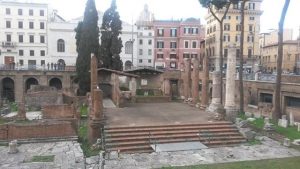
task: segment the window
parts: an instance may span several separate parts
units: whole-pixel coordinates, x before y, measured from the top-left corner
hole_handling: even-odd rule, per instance
[[[198,55],[196,54],[191,54],[191,58],[198,58]]]
[[[29,9],[29,16],[33,16],[34,14],[33,9]]]
[[[152,33],[150,32],[149,31],[148,36],[152,36]]]
[[[255,20],[255,17],[249,17],[249,20]]]
[[[242,35],[236,35],[235,41],[238,42],[240,42],[241,36]]]
[[[176,62],[170,62],[170,68],[177,68],[177,66]]]
[[[252,49],[248,49],[248,58],[251,58],[252,54]]]
[[[24,50],[19,50],[19,56],[24,56]]]
[[[176,59],[176,54],[170,54],[170,59]]]
[[[29,41],[30,43],[34,43],[34,35],[29,35]]]
[[[9,34],[6,35],[6,40],[7,42],[11,42],[11,35]]]
[[[227,58],[228,56],[228,49],[224,49],[224,57]]]
[[[183,56],[183,58],[190,58],[190,54],[184,53]]]
[[[241,31],[241,26],[242,25],[238,24],[236,26],[236,31]]]
[[[157,44],[157,48],[164,48],[164,42],[162,41],[158,41]]]
[[[231,18],[231,16],[225,16],[225,19],[230,20]]]
[[[34,50],[30,50],[30,56],[34,56]]]
[[[157,35],[160,36],[164,36],[164,29],[157,29]]]
[[[252,35],[248,35],[247,40],[247,42],[252,42],[253,44],[254,40],[254,36]]]
[[[175,42],[170,42],[170,48],[175,49],[173,48],[177,48],[177,43]]]
[[[45,50],[41,50],[40,52],[40,56],[45,56]]]
[[[23,15],[23,10],[22,9],[18,9],[18,15]]]
[[[150,59],[148,59],[148,63],[152,63],[152,60]]]
[[[157,54],[157,59],[163,59],[164,57],[164,55],[162,54]]]
[[[192,33],[194,34],[198,34],[198,28],[192,28]]]
[[[187,27],[185,27],[184,30],[184,34],[188,34],[188,32],[189,28]]]
[[[18,37],[19,41],[19,43],[23,43],[24,40],[23,35],[19,35]]]
[[[57,52],[65,52],[65,41],[63,39],[59,39],[57,42]]]
[[[255,3],[250,3],[248,4],[249,6],[249,10],[255,10]]]
[[[143,49],[139,49],[139,55],[143,55]]]
[[[197,48],[197,41],[193,41],[192,44],[192,48]]]
[[[144,61],[141,59],[139,59],[139,63],[142,63]]]
[[[241,18],[242,17],[238,15],[237,17],[236,15],[236,20],[240,20]]]
[[[148,55],[152,55],[152,49],[148,49]]]
[[[148,40],[148,45],[152,45],[152,40]]]
[[[45,43],[45,37],[46,36],[42,35],[40,37],[40,43]]]
[[[25,60],[21,59],[19,61],[20,66],[23,66],[24,65],[24,61]]]
[[[45,65],[45,60],[41,60],[41,66]]]
[[[143,40],[141,38],[139,41],[140,46],[141,45],[143,44]]]
[[[272,94],[264,93],[260,93],[260,100],[261,102],[272,103],[273,97],[273,95]]]
[[[133,42],[129,41],[128,40],[125,44],[125,54],[132,54],[133,52]]]
[[[45,23],[44,22],[40,22],[40,29],[45,29]]]
[[[249,31],[252,32],[253,30],[253,25],[249,25]]]
[[[44,16],[44,10],[40,10],[40,16]]]
[[[230,24],[224,24],[224,31],[230,31]]]
[[[34,29],[34,22],[29,22],[29,29]]]
[[[213,28],[213,32],[217,31],[216,30],[216,25],[214,25]]]
[[[10,15],[11,13],[11,12],[10,8],[6,8],[6,15]]]
[[[23,21],[19,21],[18,24],[18,28],[21,29],[23,28]]]
[[[172,28],[170,31],[170,36],[172,37],[176,37],[177,35],[177,29],[176,28]]]
[[[223,38],[225,39],[223,39],[225,43],[226,42],[230,42],[230,35],[229,34],[225,34]]]
[[[11,28],[11,21],[6,21],[6,28]]]
[[[185,48],[189,48],[189,41],[184,41],[184,46]]]

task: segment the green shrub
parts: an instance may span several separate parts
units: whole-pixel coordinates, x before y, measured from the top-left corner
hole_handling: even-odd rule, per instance
[[[80,115],[83,116],[87,116],[88,114],[88,106],[86,105],[82,105],[80,108]]]
[[[123,91],[129,91],[129,88],[124,86],[120,86],[120,90]]]
[[[18,111],[18,107],[17,103],[13,102],[10,103],[10,108],[12,112],[14,112]]]
[[[137,95],[140,96],[145,96],[145,93],[148,92],[148,96],[154,96],[154,90],[152,89],[137,89],[136,92]]]

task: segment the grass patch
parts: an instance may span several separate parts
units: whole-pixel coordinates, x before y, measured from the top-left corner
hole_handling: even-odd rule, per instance
[[[18,104],[14,102],[12,102],[8,105],[10,105],[11,112],[15,112],[18,111]]]
[[[87,124],[88,123],[85,122],[81,123],[81,124],[79,128],[79,141],[84,154],[87,157],[89,157],[98,155],[100,151],[100,149],[93,149],[91,145],[89,144],[88,139],[88,133],[87,135],[88,131]]]
[[[0,146],[7,147],[8,145],[8,143],[0,143]]]
[[[85,118],[88,114],[88,106],[86,105],[82,105],[80,108],[80,114],[81,116],[85,116]]]
[[[246,142],[249,143],[247,144],[251,146],[256,145],[261,145],[262,144],[260,140],[255,140],[255,139],[251,141]]]
[[[50,155],[48,156],[33,156],[31,160],[29,161],[32,162],[54,162],[54,155]]]
[[[293,157],[291,158],[273,159],[267,160],[247,161],[228,163],[215,164],[203,165],[192,166],[176,167],[165,167],[162,169],[294,169],[299,168],[300,162],[300,157]]]
[[[0,116],[0,124],[5,124],[7,122],[4,118],[3,120]]]

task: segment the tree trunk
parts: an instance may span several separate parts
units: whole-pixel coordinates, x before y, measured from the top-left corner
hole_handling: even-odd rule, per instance
[[[282,67],[283,49],[283,30],[285,18],[287,11],[289,6],[290,0],[285,0],[285,2],[284,6],[282,10],[281,17],[279,22],[278,39],[278,48],[277,67],[277,71],[276,86],[275,93],[274,98],[275,96],[274,110],[272,115],[272,119],[277,122],[278,120],[281,116],[282,115],[281,110],[281,101],[280,103],[281,97],[281,93],[280,95],[281,89],[281,81]]]
[[[220,36],[219,38],[220,42],[219,46],[220,44],[219,49],[220,47],[219,54],[220,58],[218,59],[220,59],[220,63],[219,68],[220,66],[219,70],[220,68],[220,101],[222,105],[223,103],[223,61],[224,63],[223,58],[223,19],[219,22],[220,28]]]
[[[239,81],[240,99],[240,113],[244,114],[244,94],[243,77],[243,64],[244,60],[243,56],[244,46],[244,16],[245,0],[243,0],[241,6],[241,23],[240,25],[241,29],[240,46],[240,51],[239,56],[240,60],[239,75]]]

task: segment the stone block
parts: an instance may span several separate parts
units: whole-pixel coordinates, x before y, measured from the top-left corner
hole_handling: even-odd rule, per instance
[[[252,113],[250,112],[245,112],[245,116],[248,117],[252,117]]]
[[[278,126],[286,128],[288,127],[288,120],[284,119],[279,119],[278,124]]]
[[[245,120],[241,121],[238,125],[240,128],[244,128],[248,127],[249,121]]]
[[[263,130],[268,131],[274,131],[275,129],[273,124],[271,123],[266,123],[264,126]]]
[[[245,138],[249,141],[254,140],[256,135],[256,132],[252,131],[248,131],[244,133]]]
[[[292,112],[289,113],[290,121],[290,126],[294,126],[295,121],[294,120],[294,116]]]
[[[282,118],[283,120],[287,120],[287,116],[286,115],[282,115]]]
[[[252,122],[256,120],[255,118],[247,118],[247,121]]]
[[[300,139],[297,139],[293,141],[293,144],[299,146],[300,146]]]
[[[267,117],[265,118],[264,119],[264,124],[266,124],[270,123],[270,119]]]
[[[298,132],[300,132],[300,123],[298,123]]]
[[[243,120],[240,118],[236,118],[235,121],[236,124],[238,124]]]
[[[289,147],[290,147],[291,142],[290,139],[286,138],[284,138],[283,143],[284,146]]]
[[[17,140],[14,140],[9,143],[9,147],[7,148],[9,148],[8,153],[13,154],[14,154],[18,152],[17,145]]]

